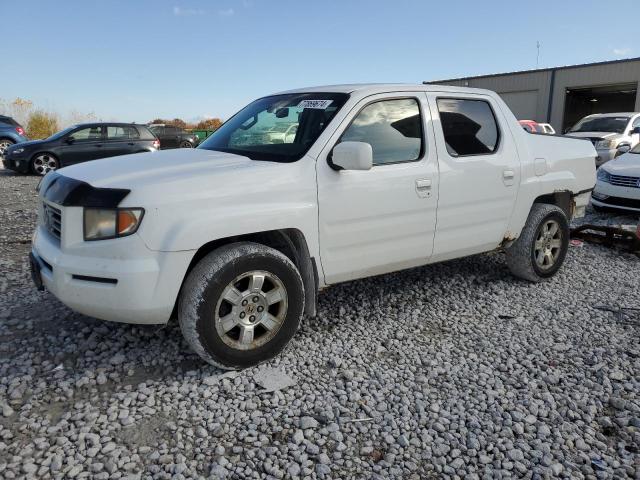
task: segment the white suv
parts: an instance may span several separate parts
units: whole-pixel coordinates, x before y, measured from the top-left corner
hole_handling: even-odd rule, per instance
[[[47,175],[39,186],[40,212],[31,255],[34,280],[74,310],[102,319],[135,323],[164,323],[176,315],[188,343],[205,361],[228,368],[241,368],[264,361],[279,353],[294,335],[303,314],[315,315],[317,292],[336,283],[503,248],[509,268],[517,276],[534,282],[549,278],[559,270],[567,251],[570,217],[583,213],[595,181],[594,148],[583,140],[525,133],[500,97],[489,91],[451,87],[418,85],[350,85],[303,89],[260,98],[240,111],[196,149],[166,151],[152,156],[122,157],[74,166]],[[297,125],[295,135],[273,138],[261,133],[282,122]]]

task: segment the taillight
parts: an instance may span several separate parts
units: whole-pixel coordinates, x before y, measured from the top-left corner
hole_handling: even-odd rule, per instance
[[[160,141],[156,139],[156,140],[153,141],[153,144],[154,148],[159,149],[160,147]]]
[[[21,127],[16,127],[16,131],[19,135],[23,136],[25,132],[23,128]]]

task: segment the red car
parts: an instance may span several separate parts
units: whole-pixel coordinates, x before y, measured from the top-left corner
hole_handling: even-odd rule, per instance
[[[544,129],[541,125],[536,122],[532,120],[519,120],[520,125],[527,131],[530,133],[539,133],[543,134],[545,133]]]

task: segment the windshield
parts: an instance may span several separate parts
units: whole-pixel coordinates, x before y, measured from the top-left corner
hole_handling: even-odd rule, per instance
[[[64,136],[69,133],[76,128],[78,127],[76,126],[72,126],[53,134],[49,137],[45,139],[48,140],[55,140],[60,138]]]
[[[267,97],[254,101],[226,122],[197,148],[226,152],[246,156],[254,160],[263,160],[281,162],[293,162],[302,158],[347,99],[349,95],[340,93],[297,93]]]
[[[604,132],[623,133],[629,121],[629,117],[597,117],[599,118],[584,119],[579,122],[573,127],[571,128],[570,132]]]

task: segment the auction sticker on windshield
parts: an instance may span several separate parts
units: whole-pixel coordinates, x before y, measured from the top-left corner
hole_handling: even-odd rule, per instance
[[[325,109],[331,104],[333,100],[303,100],[296,106],[299,108],[322,109]]]

